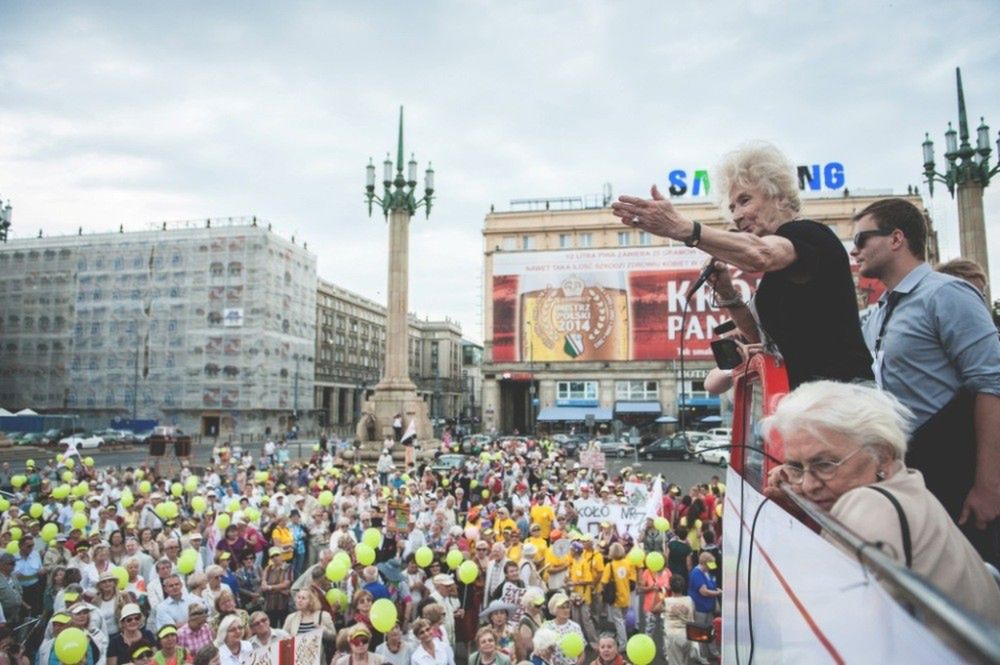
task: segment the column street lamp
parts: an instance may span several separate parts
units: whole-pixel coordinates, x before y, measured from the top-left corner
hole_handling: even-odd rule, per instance
[[[1,199],[0,201],[0,242],[6,243],[8,238],[9,230],[11,225],[12,213],[12,208],[9,199],[4,207]]]
[[[959,132],[955,131],[950,122],[945,133],[947,167],[944,173],[936,172],[933,143],[926,132],[923,144],[924,175],[932,197],[934,182],[944,183],[953,198],[957,188],[958,196],[961,256],[976,261],[989,274],[983,203],[983,190],[1000,170],[1000,164],[990,169],[989,160],[991,152],[989,129],[983,117],[977,130],[975,147],[971,146],[960,69],[956,68],[959,121]],[[1000,155],[1000,136],[995,144]]]
[[[417,200],[417,163],[412,154],[404,175],[403,110],[401,105],[400,110],[397,155],[394,172],[392,159],[387,155],[383,164],[382,195],[376,195],[376,168],[371,158],[366,168],[366,197],[370,217],[373,210],[373,202],[379,204],[389,224],[389,247],[385,355],[382,378],[375,387],[371,402],[375,424],[385,427],[399,414],[415,419],[418,439],[431,436],[430,424],[427,418],[427,406],[418,395],[416,386],[410,378],[408,346],[409,339],[408,302],[409,256],[409,223],[418,208],[423,206],[428,217],[432,206],[434,190],[434,172],[429,164],[425,173],[423,197]]]
[[[400,110],[399,137],[395,176],[393,177],[393,163],[388,154],[383,164],[383,183],[384,191],[381,197],[375,193],[376,168],[371,158],[366,168],[366,191],[369,213],[371,217],[374,201],[380,204],[386,217],[393,211],[405,211],[411,217],[422,204],[425,209],[425,216],[429,217],[432,204],[434,188],[434,172],[429,163],[425,173],[425,196],[418,201],[415,197],[417,170],[417,163],[413,155],[407,165],[407,173],[405,178],[403,172],[404,159],[403,142],[403,106]]]

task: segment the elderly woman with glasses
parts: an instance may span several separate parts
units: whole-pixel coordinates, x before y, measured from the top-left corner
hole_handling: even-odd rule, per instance
[[[243,639],[243,633],[244,629],[238,617],[231,615],[222,620],[216,636],[215,645],[219,650],[220,665],[246,665],[253,651],[253,647],[250,642]]]
[[[847,253],[837,235],[825,224],[801,218],[795,167],[776,147],[765,143],[752,144],[728,154],[718,169],[716,186],[739,234],[709,227],[683,216],[653,185],[651,200],[624,195],[612,205],[613,213],[627,225],[644,232],[684,242],[711,255],[715,269],[710,281],[715,290],[717,304],[731,316],[748,342],[771,341],[785,359],[791,387],[821,378],[845,381],[872,378],[871,358],[861,334],[855,289]],[[727,264],[745,272],[764,274],[752,303],[746,303],[742,292],[733,282]]]
[[[904,466],[908,426],[912,414],[891,395],[869,386],[821,381],[803,385],[782,399],[774,414],[762,422],[765,437],[778,436],[784,445],[784,464],[771,471],[765,494],[780,501],[786,487],[812,501],[866,541],[879,544],[884,553],[921,575],[961,607],[1000,627],[1000,590],[979,556],[951,519],[939,501],[927,490],[921,473]]]
[[[137,604],[128,603],[122,609],[118,623],[120,631],[111,637],[106,660],[107,665],[118,665],[132,662],[131,656],[134,650],[143,645],[152,646],[157,643],[153,633],[144,627],[145,618]]]
[[[430,622],[422,618],[414,621],[412,625],[412,631],[417,644],[411,656],[411,665],[455,665],[454,653],[449,645],[444,641],[435,637]]]

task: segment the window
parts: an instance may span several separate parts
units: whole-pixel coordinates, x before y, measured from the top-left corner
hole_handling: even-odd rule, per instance
[[[573,244],[571,234],[559,234],[559,247],[562,249],[572,248]]]
[[[557,400],[561,401],[572,400],[598,401],[598,381],[562,381],[557,383]]]
[[[650,233],[646,231],[639,231],[639,245],[644,246],[648,246],[652,244],[652,237]]]
[[[656,381],[634,380],[616,381],[616,399],[621,400],[633,400],[658,401],[659,397],[658,383]]]
[[[502,246],[503,250],[508,251],[513,251],[516,247],[516,238],[512,237],[505,237],[502,242]]]
[[[588,248],[592,247],[592,242],[593,242],[591,233],[582,233],[579,238],[580,240],[579,245],[584,248]]]
[[[522,250],[530,250],[534,249],[534,240],[533,236],[529,236],[525,235],[527,236],[522,236]]]
[[[618,245],[624,247],[630,245],[630,231],[619,231],[618,234]]]
[[[677,388],[678,399],[682,394],[686,394],[688,399],[712,397],[705,389],[703,379],[697,379],[688,381],[684,383],[678,381]]]

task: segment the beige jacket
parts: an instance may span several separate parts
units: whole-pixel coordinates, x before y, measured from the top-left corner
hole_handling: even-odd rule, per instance
[[[892,493],[900,503],[908,521],[911,537],[913,569],[958,605],[996,626],[1000,626],[1000,587],[995,583],[979,555],[951,519],[942,505],[926,488],[922,474],[916,470],[900,468],[889,478],[877,484]],[[865,487],[853,489],[841,496],[831,509],[831,514],[864,539],[872,542],[883,541],[886,545],[882,551],[904,566],[905,560],[899,517],[891,502],[881,494]]]

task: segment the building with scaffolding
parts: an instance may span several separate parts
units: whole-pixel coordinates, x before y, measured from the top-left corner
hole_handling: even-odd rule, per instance
[[[304,246],[278,236],[252,218],[226,218],[156,225],[155,230],[11,240],[0,248],[0,406],[82,414],[89,420],[117,418],[152,419],[207,436],[277,433],[290,429],[300,414],[313,411],[316,310],[316,258]]]

